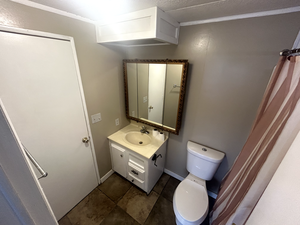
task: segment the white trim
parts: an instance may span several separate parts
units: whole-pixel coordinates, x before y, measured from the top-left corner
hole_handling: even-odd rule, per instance
[[[123,42],[119,42],[122,44],[117,43],[112,43],[106,42],[108,43],[100,43],[102,44],[116,46],[129,48],[130,47],[144,47],[159,46],[166,45],[170,45],[170,43],[161,43],[145,44],[141,44],[133,45],[135,44],[129,45],[123,44],[121,43]]]
[[[283,14],[295,12],[299,12],[300,10],[300,6],[296,6],[298,7],[293,7],[275,10],[265,11],[253,13],[229,16],[224,17],[214,18],[203,20],[185,22],[181,22],[179,26],[190,26],[194,25],[210,23],[226,21],[242,19],[267,16]],[[60,15],[75,19],[96,25],[96,21],[86,18],[61,10],[47,6],[27,0],[10,0],[10,1],[25,5],[30,7],[35,8]]]
[[[110,171],[103,176],[102,175],[101,182],[102,183],[111,176],[114,172],[115,171],[111,170]]]
[[[96,157],[95,149],[93,139],[89,121],[89,117],[86,105],[85,97],[83,89],[79,66],[78,64],[78,60],[76,52],[75,44],[74,39],[73,37],[70,37],[70,42],[72,47],[74,59],[76,70],[78,81],[79,88],[81,96],[82,104],[84,112],[87,129],[87,131],[89,135],[91,151],[94,163],[95,170],[97,178],[98,184],[100,184],[101,180],[100,178],[98,165]]]
[[[62,40],[69,41],[71,41],[72,37],[63,35],[50,33],[39,31],[25,29],[21,28],[11,27],[3,25],[0,25],[0,30],[5,30],[3,31],[14,33],[18,33],[22,34],[35,36],[40,37],[50,38]]]
[[[299,12],[300,10],[300,6],[297,7],[294,7],[282,9],[266,11],[260,12],[252,13],[237,15],[222,17],[209,19],[203,20],[194,21],[186,22],[182,22],[181,21],[180,26],[189,26],[202,24],[227,21],[233,20],[244,19],[248,18],[259,17],[275,15],[284,14],[288,13]]]
[[[78,62],[75,46],[74,38],[70,36],[66,36],[57,34],[50,33],[25,29],[10,27],[0,25],[0,30],[2,30],[10,32],[23,34],[37,36],[41,37],[57,39],[69,41],[71,45],[73,53],[76,70],[79,88],[81,96],[82,104],[84,112],[85,119],[87,127],[87,131],[89,135],[90,139],[90,143],[93,160],[98,183],[100,183],[100,178],[96,156],[90,125],[89,120],[84,93],[82,83],[79,67]]]
[[[201,7],[209,5],[218,3],[226,1],[227,0],[216,0],[218,1],[213,1],[205,3],[201,3],[196,5],[188,6],[176,9],[173,9],[165,11],[165,12],[169,13],[168,12],[178,11],[194,8]]]
[[[180,176],[180,175],[177,174],[167,169],[164,169],[164,172],[169,175],[181,181],[182,181],[186,178]],[[207,191],[208,195],[213,198],[215,199],[217,198],[217,194],[214,193],[208,190]]]
[[[182,181],[186,178],[180,176],[177,174],[167,169],[164,169],[164,172],[169,175],[181,181]]]
[[[208,190],[207,189],[208,196],[209,196],[215,199],[217,198],[217,194],[214,193]]]
[[[69,13],[65,11],[54,8],[37,3],[27,0],[12,0],[10,1],[25,5],[30,7],[35,8],[49,12],[51,12],[60,15],[75,19],[85,22],[95,24],[95,21],[70,13]]]

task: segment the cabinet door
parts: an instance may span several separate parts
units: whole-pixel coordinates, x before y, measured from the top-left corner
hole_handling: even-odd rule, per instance
[[[126,161],[127,155],[127,154],[126,150],[119,146],[112,143],[111,146],[111,154],[113,170],[121,175],[126,178],[127,174],[126,168],[126,164],[127,160]]]

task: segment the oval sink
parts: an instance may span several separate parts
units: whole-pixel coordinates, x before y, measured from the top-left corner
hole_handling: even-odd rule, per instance
[[[134,131],[130,132],[125,135],[125,139],[130,143],[136,145],[144,146],[149,144],[151,141],[151,139],[148,134],[144,134],[140,132],[137,132]]]

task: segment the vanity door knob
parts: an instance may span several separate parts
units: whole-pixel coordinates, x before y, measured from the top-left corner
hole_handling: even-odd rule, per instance
[[[149,106],[149,109],[153,109],[153,106]]]
[[[120,157],[124,157],[123,156],[121,153]]]
[[[131,181],[134,182],[134,180]]]

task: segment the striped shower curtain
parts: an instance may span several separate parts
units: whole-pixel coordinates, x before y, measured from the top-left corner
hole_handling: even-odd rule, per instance
[[[221,188],[210,216],[210,223],[213,225],[239,225],[246,224],[247,219],[258,201],[290,146],[300,129],[300,85],[299,81],[300,73],[300,56],[294,56],[290,57],[281,57],[271,78],[266,90],[250,134],[242,150],[228,174],[222,181]]]

